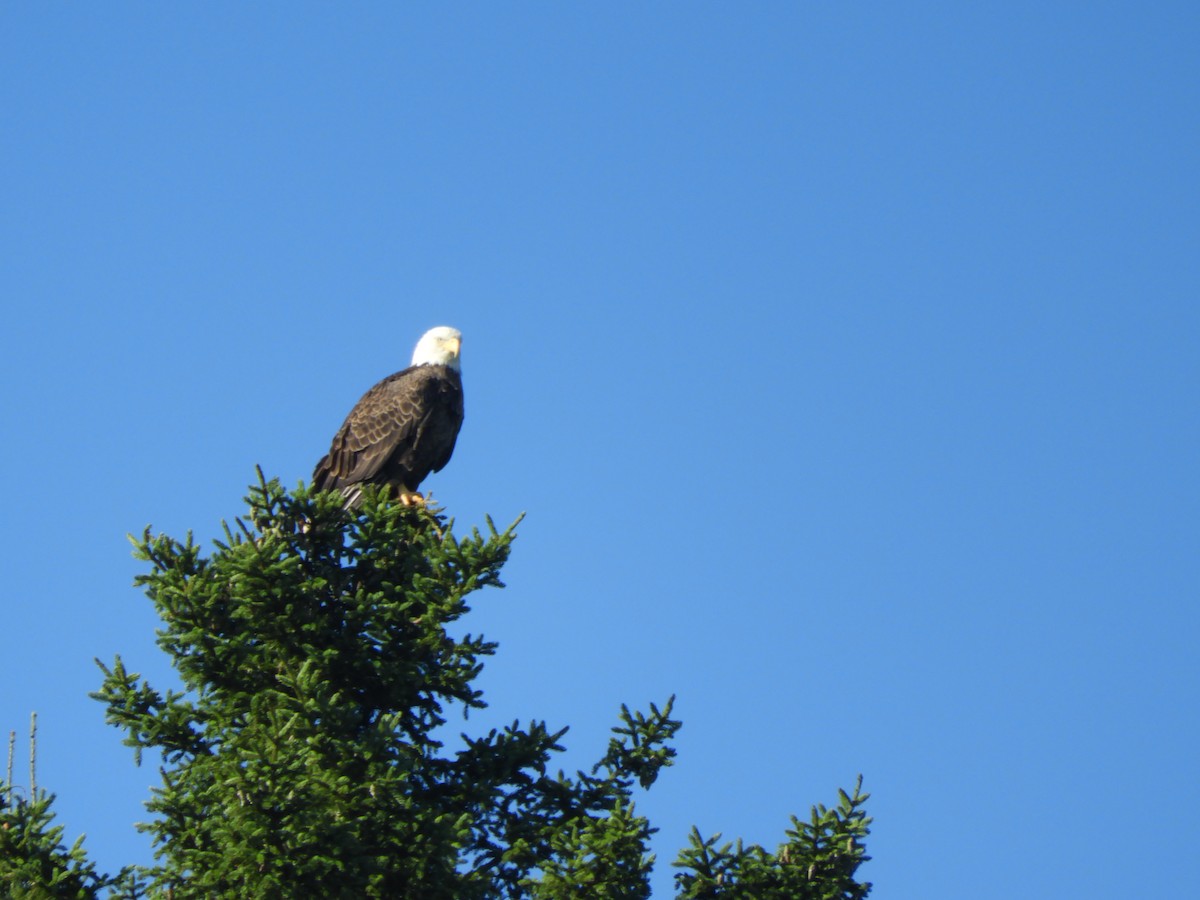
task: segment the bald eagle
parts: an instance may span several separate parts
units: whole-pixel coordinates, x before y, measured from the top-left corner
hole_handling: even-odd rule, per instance
[[[380,381],[358,401],[334,437],[329,452],[316,465],[312,479],[317,490],[341,490],[347,509],[359,505],[363,484],[390,485],[403,505],[424,505],[424,498],[416,490],[430,472],[440,471],[450,460],[465,413],[460,370],[461,332],[444,325],[427,331],[416,344],[411,366]]]

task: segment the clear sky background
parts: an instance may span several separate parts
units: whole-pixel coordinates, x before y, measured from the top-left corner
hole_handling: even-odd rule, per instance
[[[158,770],[137,767],[88,694],[116,652],[160,687],[172,681],[124,534],[146,527],[208,539],[239,512],[256,463],[291,486],[306,478],[350,406],[374,381],[404,366],[424,329],[446,323],[463,329],[467,418],[453,463],[425,484],[464,528],[527,513],[502,592],[479,593],[469,624],[502,644],[482,679],[492,708],[468,727],[535,718],[570,726],[566,767],[591,765],[620,708],[678,695],[679,761],[638,804],[658,827],[655,896],[672,896],[672,862],[691,826],[775,847],[789,820],[864,775],[875,823],[863,874],[879,898],[1170,897],[1200,880],[1197,746],[1200,459],[1200,4],[995,2],[991,3],[232,4],[6,3],[0,10],[0,275],[5,489],[0,726],[20,732],[19,774],[30,710],[39,712],[39,782],[59,795],[60,822],[108,869],[150,859],[149,842],[132,830]]]

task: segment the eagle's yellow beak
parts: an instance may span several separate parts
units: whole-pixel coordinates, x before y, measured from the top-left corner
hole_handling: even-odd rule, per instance
[[[461,345],[461,338],[457,337],[447,339],[444,343],[447,349],[449,349],[454,357],[458,357],[460,355]]]

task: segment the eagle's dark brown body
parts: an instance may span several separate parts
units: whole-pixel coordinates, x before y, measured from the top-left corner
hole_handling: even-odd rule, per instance
[[[465,413],[460,372],[445,365],[425,364],[410,367],[379,382],[359,400],[335,436],[328,454],[319,461],[313,474],[314,486],[320,490],[341,489],[349,506],[357,505],[362,484],[390,485],[400,497],[414,493],[427,475],[442,469],[451,457]]]

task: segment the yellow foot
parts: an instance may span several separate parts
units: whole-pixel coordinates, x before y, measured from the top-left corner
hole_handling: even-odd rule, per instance
[[[417,506],[422,507],[426,506],[424,497],[420,493],[405,491],[401,491],[398,498],[399,502],[405,506]]]

